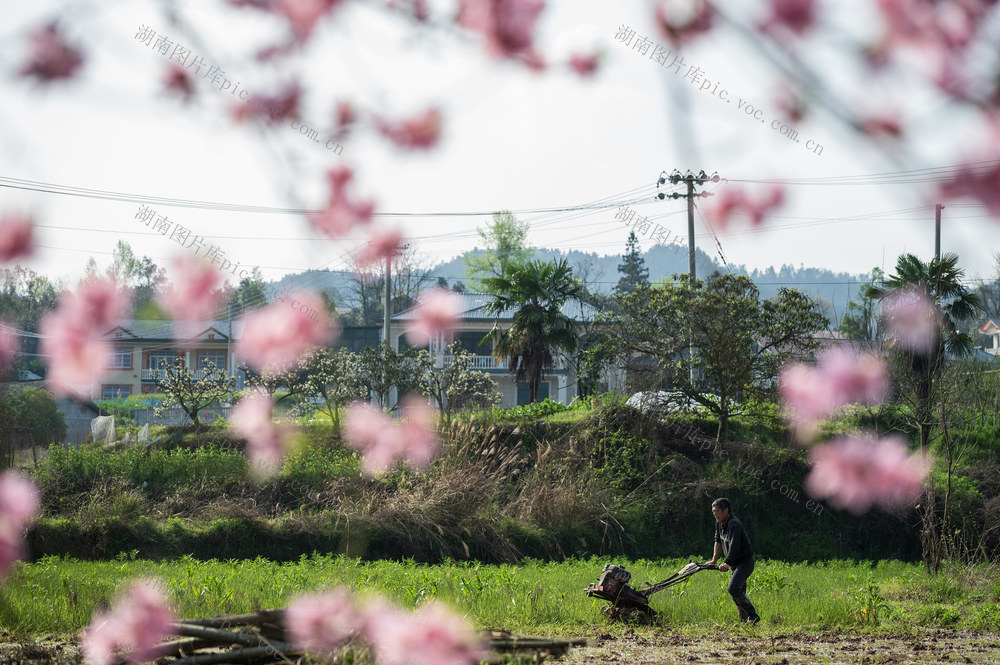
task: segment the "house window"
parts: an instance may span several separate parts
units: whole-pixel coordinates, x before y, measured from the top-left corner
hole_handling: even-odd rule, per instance
[[[488,356],[492,355],[493,350],[490,342],[484,342],[483,339],[487,333],[485,332],[466,332],[458,333],[455,337],[455,341],[460,342],[463,349],[469,351],[474,355],[483,356]]]
[[[227,355],[225,351],[198,351],[197,369],[201,370],[206,369],[208,361],[209,362],[213,363],[217,369],[223,370],[226,369],[226,357]]]
[[[528,382],[519,382],[517,385],[517,405],[521,406],[529,403],[529,399],[530,391]],[[536,402],[542,401],[550,396],[550,381],[540,381],[536,397]]]
[[[175,351],[149,351],[149,369],[164,369],[172,367],[175,359],[178,357]],[[161,361],[163,361],[163,365],[161,367]]]
[[[102,400],[107,401],[123,400],[131,396],[132,386],[127,384],[102,384]]]
[[[132,361],[133,351],[131,347],[115,347],[110,351],[107,368],[110,369],[132,369]]]

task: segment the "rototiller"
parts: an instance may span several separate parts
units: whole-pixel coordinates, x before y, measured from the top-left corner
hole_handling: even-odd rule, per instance
[[[639,590],[632,588],[628,583],[631,578],[631,573],[621,566],[610,564],[606,565],[596,585],[591,583],[585,591],[588,596],[602,599],[612,603],[603,610],[612,620],[631,618],[652,618],[657,613],[649,606],[649,597],[655,593],[682,582],[701,570],[719,570],[715,564],[702,564],[691,562],[667,579]]]

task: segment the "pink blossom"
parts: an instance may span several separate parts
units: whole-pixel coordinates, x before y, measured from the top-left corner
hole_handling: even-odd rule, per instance
[[[403,401],[403,412],[406,416],[401,425],[404,445],[404,456],[410,468],[421,469],[427,466],[437,453],[438,443],[434,409],[426,400],[414,397],[409,397]]]
[[[355,261],[362,272],[366,271],[375,266],[384,265],[385,261],[397,255],[404,246],[402,233],[397,229],[374,229],[369,233],[368,243],[355,252],[353,256]]]
[[[350,594],[346,589],[340,588],[330,591],[304,595],[291,600],[285,613],[285,624],[293,645],[314,654],[332,654],[360,630],[362,622]]]
[[[32,76],[45,83],[62,78],[71,78],[83,63],[83,56],[80,51],[72,47],[66,42],[57,25],[53,22],[31,34],[32,51],[28,60],[19,71],[21,75],[27,77]]]
[[[290,298],[290,304],[274,303],[264,308],[247,314],[243,318],[243,332],[237,343],[237,351],[244,360],[257,370],[267,369],[277,371],[283,371],[309,349],[333,341],[339,334],[339,327],[328,317],[323,301],[315,294],[297,293]]]
[[[376,128],[387,138],[400,147],[411,149],[430,149],[437,144],[441,136],[442,122],[440,110],[435,108],[430,108],[424,112],[395,124],[380,119],[376,119]]]
[[[160,641],[164,636],[174,632],[171,625],[175,616],[164,595],[152,581],[141,581],[133,584],[116,602],[110,612],[96,615],[85,630],[82,641],[82,649],[87,665],[109,665],[114,661],[114,653],[128,652],[127,661],[135,664],[154,659],[158,655]]]
[[[751,194],[737,188],[726,188],[706,210],[706,219],[718,229],[723,230],[728,226],[729,218],[735,213],[742,213],[748,216],[753,226],[759,226],[767,215],[784,203],[785,198],[784,189],[778,186],[774,186],[763,192],[758,192]]]
[[[16,259],[30,257],[34,251],[33,234],[33,222],[29,217],[20,215],[9,215],[0,220],[0,262],[10,262]]]
[[[887,373],[884,363],[880,358],[866,354],[858,355],[843,348],[832,348],[820,354],[815,367],[800,363],[789,365],[782,369],[779,379],[779,393],[790,417],[795,434],[800,441],[806,441],[815,436],[820,423],[846,404],[857,403],[868,405],[877,404],[885,398],[887,387]]]
[[[342,433],[345,444],[362,452],[362,468],[370,475],[388,470],[396,461],[403,461],[413,469],[425,468],[437,451],[437,439],[433,408],[424,400],[409,397],[402,405],[406,418],[398,423],[380,409],[367,404],[356,403],[349,406],[346,413]]]
[[[367,474],[372,475],[389,469],[404,454],[405,444],[401,429],[392,419],[380,409],[367,404],[355,403],[347,407],[341,434],[346,444],[362,452],[362,468]]]
[[[787,81],[783,81],[780,85],[778,85],[774,94],[776,104],[786,119],[792,123],[798,123],[804,118],[808,109],[806,101],[789,85]]]
[[[272,397],[260,390],[254,390],[242,398],[232,411],[231,427],[241,436],[247,439],[246,453],[249,463],[255,468],[266,474],[276,471],[290,448],[293,432],[291,427],[286,424],[275,423],[272,416],[273,406]]]
[[[166,90],[179,94],[184,102],[189,101],[191,97],[195,94],[194,82],[189,70],[175,64],[171,64],[168,69],[164,81],[164,86]]]
[[[36,484],[11,470],[0,475],[0,578],[6,576],[14,562],[24,557],[25,546],[23,533],[31,524],[38,512],[40,504],[40,496]]]
[[[868,116],[860,120],[861,126],[863,131],[873,136],[883,136],[893,138],[901,138],[903,130],[899,116],[895,113],[887,112]]]
[[[275,0],[272,4],[275,11],[283,15],[287,20],[297,40],[303,41],[309,37],[316,25],[323,16],[331,12],[334,7],[342,2],[342,0]]]
[[[906,441],[900,436],[891,436],[878,441],[871,439],[841,438],[817,446],[810,451],[810,457],[814,465],[805,481],[805,487],[811,496],[821,499],[829,499],[833,505],[845,508],[856,514],[862,514],[875,504],[887,510],[902,506],[916,499],[920,494],[923,482],[930,469],[930,464],[925,454],[908,455]]]
[[[979,200],[995,218],[1000,219],[1000,162],[993,161],[992,156],[989,162],[985,163],[968,162],[959,167],[953,175],[940,186],[940,193],[943,198],[952,199],[968,196]],[[995,136],[990,141],[991,147],[996,148],[1000,145]]]
[[[111,326],[124,315],[128,308],[128,301],[126,296],[117,286],[113,280],[103,279],[99,279],[80,285],[75,296],[71,294],[65,302],[65,306],[75,321],[93,328],[106,328]]]
[[[194,321],[213,318],[220,308],[225,294],[222,290],[223,276],[216,266],[189,254],[182,254],[175,257],[172,263],[173,273],[173,281],[160,298],[159,302],[171,317],[185,321]]]
[[[5,328],[11,324],[0,318],[0,376],[17,356],[20,350],[20,343],[17,335]]]
[[[334,121],[335,127],[333,136],[342,137],[347,135],[357,120],[357,112],[352,104],[347,101],[341,101],[336,104],[334,115]]]
[[[918,352],[927,353],[931,351],[938,340],[939,326],[939,310],[923,288],[910,287],[891,294],[883,299],[883,309],[890,335],[903,347]]]
[[[268,124],[275,124],[290,119],[295,119],[299,117],[299,106],[301,99],[302,91],[297,81],[286,85],[280,92],[272,96],[253,94],[243,103],[235,107],[233,114],[235,121],[241,122],[247,119],[262,119]]]
[[[474,665],[485,657],[485,650],[476,633],[463,617],[436,603],[428,603],[411,615],[402,614],[382,607],[369,611],[369,619],[366,625],[379,662],[385,665]]]
[[[353,178],[353,172],[349,167],[341,166],[330,170],[327,175],[330,186],[330,195],[328,205],[318,213],[309,215],[309,221],[316,228],[331,238],[336,238],[347,234],[356,227],[371,223],[374,211],[374,203],[370,201],[358,201],[348,193],[348,184]]]
[[[486,37],[487,49],[493,56],[523,58],[529,66],[538,67],[541,58],[535,51],[533,43],[535,22],[545,5],[544,0],[460,0],[458,23],[468,29],[480,33]]]
[[[67,293],[62,296],[58,309],[43,316],[40,322],[41,339],[40,350],[49,366],[48,378],[53,391],[59,394],[71,392],[74,387],[89,385],[103,374],[107,366],[111,346],[103,337],[123,314],[127,305],[124,296],[111,280],[97,280],[80,286],[76,294]]]
[[[682,45],[711,30],[714,24],[715,10],[707,0],[688,0],[682,3],[660,0],[656,7],[655,18],[662,34],[669,40],[675,44]],[[686,6],[682,8],[678,7],[679,3]]]
[[[768,31],[777,26],[782,26],[800,35],[806,32],[814,25],[816,10],[816,0],[770,0],[770,15],[761,26],[762,31]]]
[[[426,345],[439,334],[447,334],[456,327],[459,318],[462,313],[462,298],[454,292],[444,289],[437,288],[421,293],[412,312],[414,317],[407,325],[406,334],[408,341],[413,345],[419,347]]]
[[[59,395],[68,394],[78,387],[88,386],[104,374],[111,349],[110,344],[100,338],[93,327],[84,327],[68,313],[57,310],[44,315],[40,323],[40,331],[43,336],[40,345],[40,352],[44,356],[49,369],[47,377],[52,391]]]
[[[571,56],[568,65],[572,69],[579,75],[584,78],[592,76],[596,73],[602,57],[602,53],[597,52],[586,54],[578,53]]]
[[[40,494],[36,483],[13,471],[7,471],[0,475],[0,522],[13,525],[17,529],[23,529],[33,521],[40,508]]]

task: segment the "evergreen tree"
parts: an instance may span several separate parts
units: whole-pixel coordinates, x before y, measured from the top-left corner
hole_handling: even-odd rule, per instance
[[[615,289],[617,295],[626,295],[633,292],[640,286],[649,286],[649,272],[639,251],[637,238],[633,230],[629,235],[626,247],[626,251],[623,257],[623,263],[618,265],[618,271],[623,275]]]

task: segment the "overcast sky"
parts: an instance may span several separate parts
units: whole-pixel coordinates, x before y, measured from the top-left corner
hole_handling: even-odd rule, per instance
[[[902,251],[932,257],[934,182],[890,183],[864,176],[954,165],[976,147],[983,128],[932,91],[904,79],[876,86],[849,61],[837,56],[846,43],[879,29],[868,1],[825,2],[823,38],[810,40],[807,60],[841,103],[899,110],[908,134],[917,137],[895,161],[819,109],[795,125],[798,143],[770,128],[773,120],[783,121],[774,94],[777,78],[750,39],[726,27],[679,51],[687,66],[696,65],[730,100],[702,91],[613,38],[623,23],[662,45],[644,0],[550,0],[538,24],[538,48],[554,61],[590,44],[606,55],[596,78],[582,79],[558,64],[540,74],[488,58],[474,37],[449,27],[417,30],[404,19],[355,0],[324,22],[294,66],[308,92],[301,119],[328,137],[333,101],[346,99],[394,118],[437,105],[444,112],[444,139],[429,153],[405,153],[365,129],[344,139],[340,156],[281,123],[270,129],[232,123],[228,111],[237,98],[204,85],[189,106],[161,90],[168,59],[134,38],[143,24],[190,48],[251,92],[269,92],[291,72],[244,57],[273,41],[284,26],[255,12],[236,10],[217,0],[177,3],[179,15],[201,35],[197,43],[154,2],[107,0],[92,3],[0,0],[4,17],[0,50],[0,177],[128,194],[268,207],[318,207],[324,202],[326,168],[343,162],[357,169],[357,191],[374,197],[379,213],[407,213],[380,221],[401,225],[419,252],[436,264],[472,247],[490,211],[506,207],[531,224],[530,241],[536,246],[611,254],[622,252],[628,231],[614,218],[617,206],[625,203],[678,236],[687,236],[683,200],[654,200],[656,179],[662,170],[705,169],[731,180],[707,188],[716,192],[741,180],[788,179],[788,203],[757,230],[741,219],[716,234],[727,261],[752,268],[799,264],[855,273],[892,265]],[[164,266],[180,245],[136,222],[137,203],[2,188],[0,211],[31,210],[40,225],[40,253],[26,265],[53,277],[80,278],[89,255],[105,266],[119,238]],[[341,269],[356,241],[320,240],[301,215],[237,212],[155,204],[151,208],[222,249],[233,266],[260,267],[266,279],[317,268]],[[86,51],[86,65],[74,80],[42,88],[15,75],[28,50],[27,33],[57,17],[69,38]],[[970,277],[990,277],[1000,228],[981,207],[970,202],[945,207],[942,246],[959,253]],[[698,246],[712,254],[716,243],[699,212],[696,224]],[[762,2],[731,2],[732,14],[752,22]],[[613,205],[606,209],[571,210],[596,200]],[[481,211],[482,216],[437,214]]]

